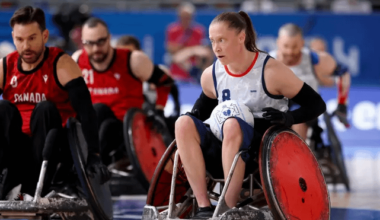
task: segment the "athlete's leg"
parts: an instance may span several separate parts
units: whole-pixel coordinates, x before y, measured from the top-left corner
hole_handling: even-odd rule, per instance
[[[102,160],[105,165],[109,165],[112,161],[112,156],[110,155],[113,151],[117,151],[124,152],[123,148],[124,144],[123,135],[123,127],[122,122],[118,120],[110,108],[104,104],[100,103],[96,103],[94,106],[98,119],[98,124],[100,143],[100,152]],[[116,153],[114,159],[117,160],[121,159],[124,154],[120,153]]]
[[[197,200],[199,207],[205,207],[210,206],[210,201],[207,194],[206,176],[206,172],[205,163],[203,158],[203,154],[200,145],[201,141],[200,136],[193,120],[190,116],[181,116],[177,121],[175,125],[175,134],[178,150],[188,179],[194,194]]]
[[[298,133],[303,140],[306,140],[307,136],[308,125],[306,123],[302,123],[300,124],[296,124],[292,126],[292,129],[297,133]]]
[[[43,159],[42,153],[45,146],[46,145],[51,145],[53,151],[49,160],[49,164],[45,176],[44,190],[48,190],[50,184],[55,172],[61,157],[60,152],[61,144],[62,142],[59,137],[61,136],[63,131],[62,124],[62,120],[59,111],[54,103],[48,101],[44,101],[37,104],[33,110],[30,122],[30,127],[32,135],[33,151],[33,156],[32,154],[34,170],[32,180],[28,181],[26,188],[27,193],[34,193],[35,185],[37,183]],[[49,141],[47,142],[47,137],[49,133]],[[65,146],[68,148],[68,145]]]
[[[238,153],[243,141],[243,134],[238,121],[234,118],[229,118],[224,122],[223,129],[222,155],[223,168],[225,179],[226,180],[233,162],[235,155]],[[234,171],[233,177],[228,188],[227,194],[225,199],[227,206],[231,207],[235,206],[238,200],[242,186],[245,170],[245,163],[240,156]]]
[[[98,128],[100,128],[102,123],[106,120],[112,118],[112,119],[116,119],[116,117],[110,108],[106,105],[102,103],[97,103],[93,105],[95,111],[97,116],[98,122]]]
[[[1,194],[0,199],[4,199],[6,195],[12,188],[21,183],[23,178],[29,178],[30,171],[28,173],[29,164],[27,155],[30,148],[30,139],[26,135],[22,133],[22,119],[20,113],[15,105],[6,100],[0,100],[0,144],[1,142],[0,151],[0,173],[4,168],[8,169],[7,177]]]

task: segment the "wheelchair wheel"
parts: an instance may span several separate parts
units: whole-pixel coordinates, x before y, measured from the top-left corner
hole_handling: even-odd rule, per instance
[[[88,149],[82,131],[80,123],[74,118],[70,118],[67,123],[69,143],[70,148],[77,174],[87,201],[93,214],[96,220],[97,219],[105,220],[109,219],[113,219],[113,211],[111,195],[109,186],[108,182],[101,185],[100,182],[100,175],[96,175],[93,177],[89,177],[86,173],[85,166],[88,152],[87,149]]]
[[[335,130],[332,124],[330,115],[328,113],[324,113],[324,120],[326,124],[328,140],[329,140],[331,148],[331,153],[333,161],[336,165],[338,167],[341,179],[345,186],[347,191],[350,191],[350,186],[344,161],[342,151],[342,147],[338,137],[337,136],[335,132]]]
[[[306,144],[295,132],[290,129],[277,126],[272,126],[265,134],[261,143],[259,160],[261,181],[264,189],[264,194],[275,219],[306,219],[310,220],[315,219],[330,219],[330,205],[328,192],[322,172],[312,152]]]
[[[124,117],[123,129],[125,144],[129,158],[133,166],[134,174],[145,190],[148,191],[151,179],[152,179],[154,172],[162,156],[165,152],[167,146],[164,139],[165,131],[158,132],[152,128],[152,123],[147,122],[145,113],[141,109],[131,108]]]
[[[169,206],[169,200],[171,185],[172,174],[173,172],[174,156],[177,149],[175,141],[173,141],[164,154],[157,167],[154,174],[151,182],[151,186],[148,191],[147,200],[146,204],[152,206],[165,208]],[[177,177],[176,182],[175,195],[174,200],[175,204],[184,202],[187,198],[186,194],[190,188],[184,169],[183,168],[180,159],[177,170]],[[185,217],[190,212],[192,208],[192,204],[190,204],[181,214],[180,212],[180,216]]]

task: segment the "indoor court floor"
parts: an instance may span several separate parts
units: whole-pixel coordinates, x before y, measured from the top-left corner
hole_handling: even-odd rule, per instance
[[[374,152],[375,148],[355,148],[349,149],[345,148],[346,163],[347,170],[349,171],[349,175],[351,187],[351,191],[347,193],[343,185],[334,186],[330,185],[328,187],[330,192],[331,210],[331,220],[375,220],[380,219],[380,152]],[[114,220],[141,219],[142,211],[146,197],[144,196],[123,196],[114,198]]]

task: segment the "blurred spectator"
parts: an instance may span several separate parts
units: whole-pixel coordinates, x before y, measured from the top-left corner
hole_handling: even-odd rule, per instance
[[[167,42],[167,50],[170,54],[172,58],[171,72],[176,80],[187,81],[192,81],[192,77],[198,79],[204,67],[211,64],[213,60],[213,54],[209,47],[202,46],[202,41],[204,41],[205,35],[205,31],[204,27],[198,24],[193,21],[193,16],[195,12],[195,7],[190,3],[182,3],[178,9],[178,14],[179,20],[176,22],[169,25],[166,32]]]
[[[334,0],[331,5],[331,9],[333,12],[342,13],[371,13],[372,11],[372,5],[370,1],[364,0],[360,1],[356,0]]]
[[[299,7],[302,10],[310,11],[311,10],[315,10],[316,6],[316,0],[298,0],[299,4],[300,4]]]
[[[242,2],[240,9],[248,13],[258,12],[262,12],[267,13],[273,12],[277,10],[277,7],[275,3],[271,0],[249,0]]]
[[[59,46],[69,53],[77,50],[82,48],[81,31],[82,24],[90,17],[90,11],[88,6],[84,4],[80,5],[75,4],[71,3],[63,3],[56,14],[53,17],[53,22],[57,25],[64,40],[64,45]]]
[[[310,49],[320,52],[327,51],[327,46],[325,40],[321,38],[317,37],[318,38],[313,38],[310,42]]]
[[[4,0],[0,2],[0,5],[2,9],[10,8],[15,7],[19,6],[18,5],[18,1],[14,0]]]

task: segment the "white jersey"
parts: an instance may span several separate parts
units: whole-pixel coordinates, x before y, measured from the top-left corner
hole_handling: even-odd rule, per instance
[[[213,66],[213,79],[216,92],[219,103],[228,100],[236,100],[243,103],[251,109],[255,118],[262,118],[262,108],[269,107],[285,112],[288,110],[288,99],[280,95],[272,95],[267,91],[264,78],[264,67],[270,56],[264,53],[257,53],[257,56],[247,71],[240,75],[235,75],[229,72],[227,66],[222,65],[218,59]]]
[[[301,61],[298,65],[292,66],[288,66],[299,79],[306,83],[316,91],[318,92],[318,88],[319,84],[318,80],[314,71],[314,66],[312,62],[311,53],[311,51],[307,48],[303,48],[301,51],[302,55],[301,57]],[[270,54],[273,58],[277,58],[277,51],[271,51]]]

